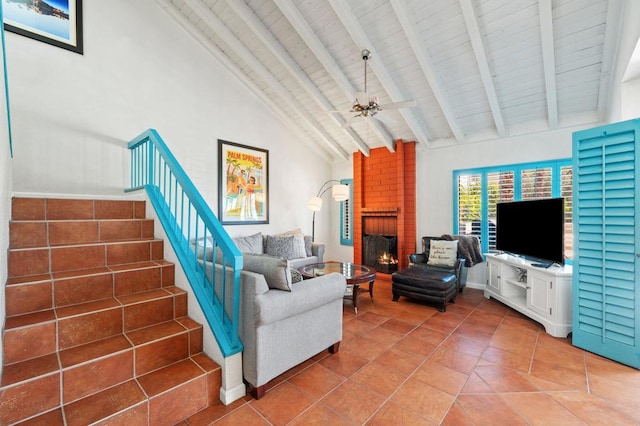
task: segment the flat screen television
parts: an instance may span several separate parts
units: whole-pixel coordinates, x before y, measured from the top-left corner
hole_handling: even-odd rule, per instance
[[[542,266],[547,267],[555,263],[564,264],[564,198],[553,198],[503,203],[497,203],[496,230],[496,250],[522,256],[536,262],[533,266]]]

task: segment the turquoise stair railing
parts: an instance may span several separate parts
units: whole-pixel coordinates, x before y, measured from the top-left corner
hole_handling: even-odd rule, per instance
[[[243,259],[240,252],[157,132],[150,128],[128,143],[131,154],[131,186],[126,192],[145,189],[189,282],[195,296],[217,341],[224,358],[243,351],[243,347],[238,334],[239,321],[240,273],[243,266]],[[227,282],[227,274],[221,274],[222,283],[211,282],[217,278],[215,273],[208,276],[204,267],[197,254],[212,252],[214,261],[218,253],[222,253],[222,263],[232,270],[233,282],[230,287]],[[230,299],[225,293],[227,288],[233,288],[233,294]],[[232,306],[225,306],[229,299]],[[217,294],[216,288],[222,293]]]

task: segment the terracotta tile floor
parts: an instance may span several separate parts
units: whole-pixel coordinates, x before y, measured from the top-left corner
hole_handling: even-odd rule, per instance
[[[547,424],[640,425],[640,371],[622,365],[571,346],[570,340],[551,337],[536,323],[495,301],[484,299],[482,291],[467,288],[443,314],[430,306],[401,297],[398,302],[391,302],[391,285],[387,278],[379,278],[375,285],[375,302],[362,293],[359,299],[359,313],[355,315],[349,301],[344,304],[343,340],[338,354],[322,353],[274,380],[265,396],[260,401],[247,397],[228,406],[218,404],[188,419],[184,425],[326,425],[408,425]]]

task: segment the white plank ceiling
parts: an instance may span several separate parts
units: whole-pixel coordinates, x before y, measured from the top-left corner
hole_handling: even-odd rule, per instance
[[[396,139],[415,141],[424,149],[483,141],[545,130],[602,122],[609,112],[616,53],[627,36],[620,29],[624,18],[622,0],[156,0],[176,21],[266,103],[300,138],[326,157],[342,161],[356,150],[368,155],[370,148],[385,147],[393,151]],[[372,51],[367,64],[367,93],[378,98],[384,109],[374,117],[358,117],[347,127],[342,126],[356,114],[349,111],[357,93],[364,91],[364,62],[361,57],[362,48]],[[384,104],[414,99],[415,107],[385,110]]]

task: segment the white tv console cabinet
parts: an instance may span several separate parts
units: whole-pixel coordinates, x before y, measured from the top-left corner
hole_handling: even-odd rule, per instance
[[[484,292],[485,299],[493,298],[516,310],[526,316],[540,323],[544,326],[547,333],[555,337],[567,337],[572,329],[572,266],[562,266],[554,265],[547,268],[533,266],[531,262],[522,258],[506,254],[486,254],[487,266],[487,285]]]

